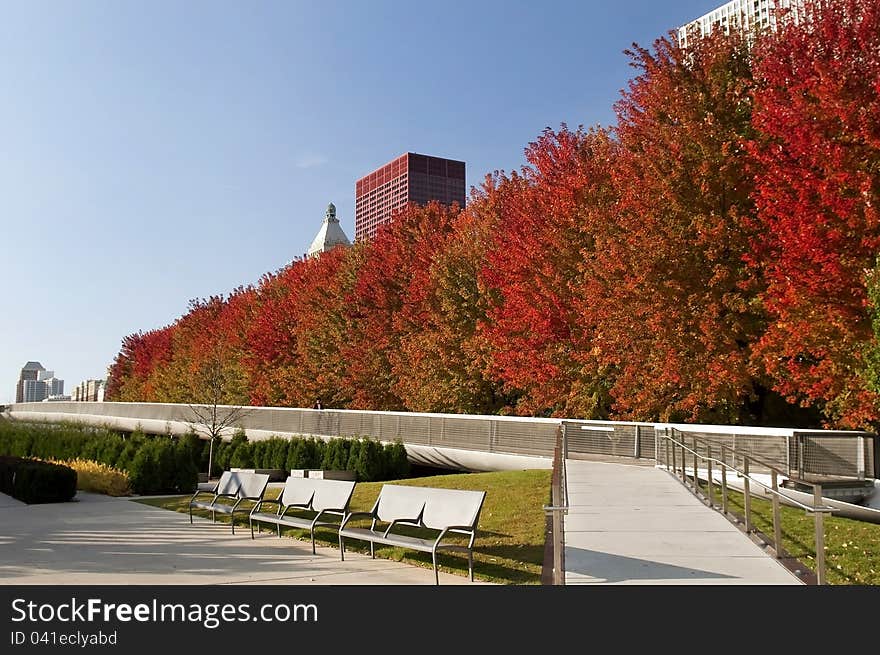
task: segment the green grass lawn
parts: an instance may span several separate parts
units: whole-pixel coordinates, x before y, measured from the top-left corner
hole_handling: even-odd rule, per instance
[[[544,550],[545,517],[542,507],[549,502],[550,470],[529,470],[501,472],[445,475],[396,481],[393,484],[487,491],[480,518],[474,552],[475,578],[503,584],[540,584]],[[376,556],[431,568],[430,554],[377,545]],[[350,506],[351,511],[370,511],[383,483],[357,483]],[[442,571],[467,575],[467,556],[440,553],[438,561]],[[142,503],[188,514],[188,496],[137,500]],[[316,530],[317,542],[338,547],[337,535],[331,529]],[[369,544],[348,539],[346,549],[369,553]],[[308,532],[286,528],[283,534],[308,541]],[[236,524],[247,526],[247,516],[236,519]],[[279,492],[270,489],[266,497],[274,497]],[[196,511],[197,516],[210,516],[207,512]],[[265,529],[275,531],[275,526],[265,525]],[[228,517],[219,517],[218,521],[228,521]]]
[[[825,515],[825,539],[826,579],[829,584],[858,585],[880,585],[880,525],[839,517]],[[815,526],[813,514],[797,508],[780,505],[783,548],[815,572]],[[752,496],[751,520],[754,527],[773,541],[772,502]],[[729,489],[729,509],[739,515],[744,516],[744,495]],[[716,485],[713,493],[715,502],[720,506],[721,500],[720,486]],[[700,486],[705,490],[706,484]]]

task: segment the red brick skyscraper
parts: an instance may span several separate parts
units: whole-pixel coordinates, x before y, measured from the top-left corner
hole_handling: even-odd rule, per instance
[[[463,207],[465,203],[465,162],[452,160],[413,153],[407,153],[358,180],[356,184],[355,240],[369,239],[374,236],[379,225],[389,221],[393,212],[412,202],[423,205],[433,200],[449,205],[456,202]]]

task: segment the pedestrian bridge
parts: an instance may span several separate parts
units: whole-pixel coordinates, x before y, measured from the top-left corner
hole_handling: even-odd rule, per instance
[[[565,518],[565,585],[616,584],[750,584],[773,585],[801,584],[801,580],[767,553],[718,512],[709,508],[666,471],[652,466],[575,460],[567,460],[568,512]]]

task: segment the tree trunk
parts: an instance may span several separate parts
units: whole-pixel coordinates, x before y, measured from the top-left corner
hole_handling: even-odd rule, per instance
[[[214,438],[215,437],[211,436],[209,446],[209,454],[208,473],[207,471],[208,477],[209,482],[211,478],[213,456],[213,452]]]

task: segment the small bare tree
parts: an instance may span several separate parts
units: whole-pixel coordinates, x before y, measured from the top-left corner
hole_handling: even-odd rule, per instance
[[[243,420],[252,410],[241,402],[245,395],[245,384],[242,376],[230,358],[218,347],[199,367],[194,376],[191,393],[194,402],[188,405],[193,417],[190,423],[193,430],[207,435],[210,441],[209,448],[208,477],[210,478],[213,462],[214,445],[229,428],[240,426]]]

